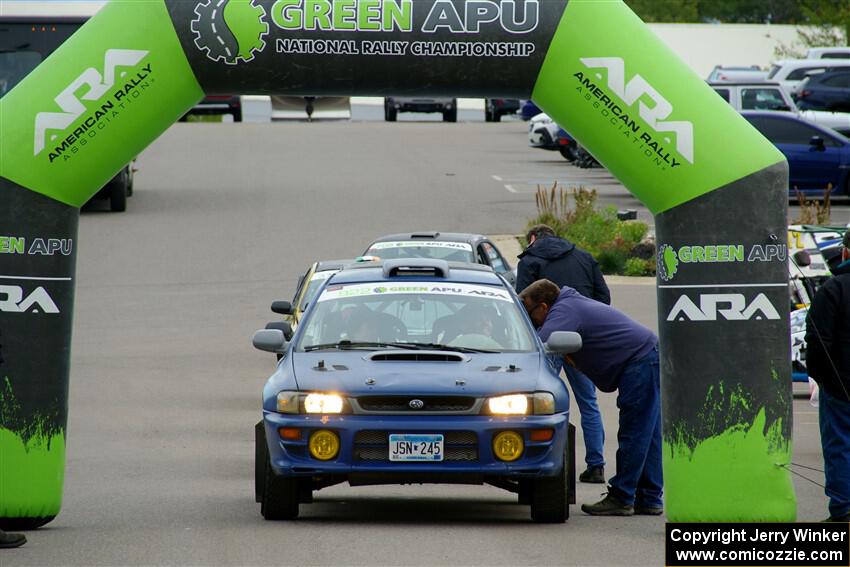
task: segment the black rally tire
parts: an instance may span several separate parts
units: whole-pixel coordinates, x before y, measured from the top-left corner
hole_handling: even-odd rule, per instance
[[[495,120],[495,116],[494,112],[490,107],[490,105],[485,103],[485,122],[494,122]]]
[[[299,508],[298,479],[291,477],[282,477],[275,474],[271,467],[269,458],[265,460],[264,475],[264,488],[261,503],[261,512],[266,521],[292,520],[298,517]]]
[[[457,122],[457,106],[447,111],[443,111],[443,121],[452,123]]]
[[[114,212],[122,212],[126,211],[126,207],[128,190],[128,177],[126,169],[122,169],[118,175],[109,182],[109,189],[110,209]]]
[[[531,517],[535,523],[563,523],[569,518],[568,487],[568,476],[569,460],[567,450],[564,455],[564,460],[560,471],[556,476],[536,478],[533,482],[531,496]]]
[[[265,488],[265,466],[269,459],[268,448],[266,444],[266,440],[264,424],[262,420],[255,425],[255,502],[262,502],[263,495]]]

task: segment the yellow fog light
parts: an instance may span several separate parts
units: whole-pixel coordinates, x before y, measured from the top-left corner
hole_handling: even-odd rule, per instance
[[[339,452],[340,444],[337,434],[328,430],[318,430],[311,434],[309,441],[309,449],[312,456],[317,459],[325,461],[335,458]]]
[[[493,450],[496,457],[500,460],[509,462],[517,460],[523,454],[524,445],[522,437],[518,433],[511,431],[504,431],[499,433],[494,437],[493,444]]]

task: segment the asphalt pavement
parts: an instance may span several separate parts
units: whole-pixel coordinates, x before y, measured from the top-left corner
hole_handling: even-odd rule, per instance
[[[641,206],[620,187],[602,182],[596,170],[586,177],[555,154],[527,148],[526,125],[516,120],[498,124],[403,121],[395,124],[364,122],[246,124],[176,124],[139,157],[135,191],[124,214],[85,210],[80,223],[64,506],[59,516],[45,528],[29,533],[26,547],[0,552],[1,565],[534,565],[663,565],[664,517],[602,518],[584,516],[576,505],[565,525],[535,525],[513,495],[491,487],[421,486],[351,488],[344,484],[320,492],[296,522],[264,522],[253,494],[253,426],[260,418],[261,390],[274,365],[274,357],[251,348],[251,333],[276,317],[268,310],[272,299],[290,299],[298,275],[314,260],[357,256],[379,234],[426,229],[504,234],[521,233],[535,210],[533,189],[560,177],[600,188],[606,201],[620,208]],[[656,329],[655,292],[651,280],[612,284],[614,304],[648,326]],[[802,398],[795,401],[795,462],[821,469],[815,410]],[[801,520],[819,520],[827,513],[822,489],[795,476]],[[609,474],[613,471],[617,412],[613,395],[601,395]],[[602,485],[578,485],[578,503],[597,501]],[[821,473],[805,471],[816,482],[823,482]]]

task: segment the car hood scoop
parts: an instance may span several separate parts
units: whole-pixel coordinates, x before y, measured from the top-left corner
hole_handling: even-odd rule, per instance
[[[467,362],[470,358],[462,353],[456,352],[436,351],[408,351],[388,350],[386,351],[377,351],[372,353],[366,357],[367,360],[375,362],[384,361],[410,361],[433,362]]]

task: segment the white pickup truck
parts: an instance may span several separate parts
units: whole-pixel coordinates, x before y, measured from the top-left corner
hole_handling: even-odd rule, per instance
[[[734,108],[739,111],[748,110],[766,110],[792,112],[804,119],[824,127],[830,128],[846,136],[850,136],[850,113],[808,110],[799,110],[790,95],[779,83],[747,82],[734,83],[728,82],[709,82],[710,86]]]

